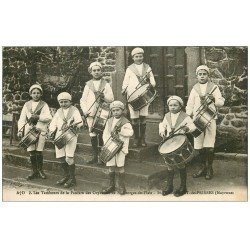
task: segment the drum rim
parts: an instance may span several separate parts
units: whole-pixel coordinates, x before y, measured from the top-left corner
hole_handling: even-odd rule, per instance
[[[169,139],[171,138],[167,138],[165,140],[161,141],[161,142],[158,147],[158,151],[161,155],[165,155],[167,153],[164,153],[164,154],[160,152],[160,147]],[[176,134],[171,137],[172,138],[178,136],[182,135],[183,136],[185,137],[185,141],[188,140],[186,135],[184,134]],[[175,152],[177,149],[171,152],[171,153]],[[167,154],[169,154],[168,152]]]
[[[148,87],[152,86],[152,85],[147,83],[147,84],[142,85],[131,94],[128,99],[128,103],[132,102],[136,100],[146,93],[148,89]],[[148,85],[146,89],[144,89],[146,90],[142,92],[142,94],[133,100],[131,101],[129,101],[131,96],[138,91],[138,90],[144,86],[145,86]],[[156,94],[156,90],[154,88],[154,96]]]

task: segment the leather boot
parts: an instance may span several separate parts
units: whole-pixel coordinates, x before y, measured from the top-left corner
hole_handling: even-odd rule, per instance
[[[207,180],[209,180],[213,178],[213,166],[212,168],[214,157],[214,148],[208,148],[206,149],[207,153],[207,172],[205,178]]]
[[[198,162],[200,166],[200,168],[197,173],[193,174],[193,178],[198,178],[206,175],[207,170],[206,167],[206,151],[204,147],[203,149],[201,149],[199,150],[199,154],[197,158],[198,158]]]
[[[136,124],[132,126],[134,131],[134,140],[133,147],[135,148],[139,147],[139,124]]]
[[[36,155],[37,161],[37,165],[38,173],[40,177],[40,178],[44,179],[48,178],[47,177],[43,171],[43,156],[41,153]]]
[[[69,170],[69,174],[70,176],[68,180],[64,185],[65,188],[73,187],[76,186],[75,170],[75,164],[71,164],[73,165],[68,165]]]
[[[59,180],[55,183],[58,185],[63,185],[68,181],[70,177],[69,172],[69,168],[67,163],[65,162],[61,164],[61,166],[63,170],[64,174],[62,179]]]
[[[119,173],[117,174],[118,180],[118,192],[120,195],[124,195],[126,194],[125,181],[125,173]]]
[[[146,147],[147,145],[146,141],[145,140],[146,127],[146,123],[144,124],[140,124],[140,129],[141,129],[140,133],[141,131],[140,138],[140,144],[142,147]]]
[[[25,178],[28,180],[30,180],[34,179],[39,178],[39,174],[37,168],[37,162],[36,155],[31,155],[30,158],[32,170],[33,171],[30,175]]]
[[[167,170],[167,186],[165,190],[162,190],[162,195],[165,196],[172,193],[173,191],[173,182],[174,174],[174,170]]]
[[[92,159],[86,162],[88,164],[90,164],[97,163],[98,159],[98,141],[97,136],[93,136],[95,137],[91,137],[91,142],[93,151],[93,155]]]
[[[109,172],[109,185],[108,187],[103,189],[101,192],[103,194],[109,194],[115,191],[115,172]]]
[[[187,177],[186,166],[185,168],[179,169],[180,175],[181,185],[180,183],[180,188],[178,189],[174,192],[174,196],[178,197],[183,195],[187,193],[186,182]]]
[[[104,165],[104,163],[100,160],[99,155],[100,155],[101,147],[102,147],[104,143],[103,142],[102,135],[104,134],[101,133],[99,134],[98,135],[98,142],[99,146],[98,144],[97,159],[97,165],[100,166]]]

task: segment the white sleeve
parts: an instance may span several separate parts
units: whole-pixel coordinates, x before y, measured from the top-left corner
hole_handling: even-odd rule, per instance
[[[83,92],[82,97],[80,100],[80,106],[84,114],[86,114],[88,110],[87,101],[87,99],[89,91],[89,87],[86,85]]]
[[[80,114],[79,110],[75,110],[74,115],[74,124],[78,123],[77,126],[79,128],[84,125],[83,124],[82,118]]]
[[[189,96],[186,108],[186,112],[190,117],[193,113],[193,112],[195,101],[195,93],[194,91],[196,90],[192,89]]]
[[[155,87],[156,85],[155,79],[153,74],[152,71],[149,73],[149,79],[152,86]],[[151,69],[152,68],[148,69],[151,70]]]
[[[124,78],[122,86],[122,91],[126,89],[128,86],[130,78],[130,70],[131,69],[127,68]]]
[[[23,127],[27,120],[27,109],[25,103],[24,105],[21,112],[20,117],[18,121],[18,131]]]
[[[109,83],[106,83],[106,85],[104,91],[103,90],[105,102],[108,102],[109,103],[114,101],[114,97],[112,89]]]
[[[191,118],[189,116],[185,118],[184,123],[185,124],[186,122],[186,125],[189,129],[190,132],[193,132],[196,128],[196,127],[193,122]]]
[[[132,136],[134,132],[132,127],[130,123],[128,123],[124,124],[121,128],[121,132],[120,130],[119,135],[122,135],[124,137],[130,137]]]
[[[46,123],[50,122],[52,118],[49,107],[47,104],[45,104],[41,111],[40,115],[39,116],[39,121],[45,123]]]
[[[165,133],[165,131],[167,128],[167,121],[165,117],[164,117],[163,121],[160,123],[159,124],[159,134],[161,134]]]
[[[57,119],[58,121],[58,110],[53,117],[51,122],[49,126],[49,130],[50,132],[54,132],[58,126],[57,122],[58,123]]]
[[[105,145],[107,141],[110,137],[110,134],[108,132],[108,122],[107,122],[104,129],[103,134],[103,139],[104,145]]]
[[[219,89],[219,87],[216,87],[218,88],[214,91],[213,95],[215,99],[215,106],[220,107],[222,107],[224,105],[225,99],[223,98]]]

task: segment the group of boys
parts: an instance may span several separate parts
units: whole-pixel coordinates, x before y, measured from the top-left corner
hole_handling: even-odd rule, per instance
[[[125,106],[122,102],[115,100],[111,86],[106,82],[102,76],[102,64],[98,62],[94,62],[89,65],[88,72],[92,75],[92,79],[86,83],[80,102],[80,105],[88,127],[93,151],[93,158],[87,163],[92,164],[96,163],[101,164],[99,157],[100,149],[111,137],[118,137],[123,143],[122,148],[106,164],[109,168],[109,186],[101,191],[104,195],[116,191],[116,177],[118,181],[118,186],[117,191],[122,195],[126,193],[125,182],[125,157],[128,153],[129,139],[134,133],[134,147],[147,147],[145,139],[146,129],[146,119],[148,115],[149,104],[143,107],[139,110],[135,111],[131,105],[128,106],[130,114],[131,122],[124,117]],[[25,104],[22,110],[18,124],[18,136],[21,138],[23,134],[27,134],[30,130],[34,126],[41,131],[38,141],[27,148],[29,153],[33,172],[26,179],[31,180],[37,178],[47,178],[42,169],[43,163],[43,157],[42,152],[44,147],[47,128],[49,123],[49,136],[57,138],[65,132],[70,126],[77,131],[83,126],[83,121],[78,109],[72,105],[72,98],[70,94],[66,92],[60,93],[57,98],[60,107],[52,118],[48,105],[41,99],[43,91],[39,84],[33,84],[29,91],[32,99]],[[189,97],[186,108],[186,114],[183,110],[184,104],[182,100],[179,96],[171,96],[167,101],[169,112],[165,114],[163,121],[159,125],[159,135],[164,138],[169,135],[178,128],[183,127],[177,133],[186,133],[194,131],[196,128],[191,118],[195,118],[198,108],[203,105],[207,98],[211,101],[210,105],[215,109],[224,105],[224,100],[218,87],[211,94],[211,90],[215,87],[209,78],[209,67],[202,65],[197,68],[196,72],[198,83],[194,85]],[[143,62],[144,56],[144,51],[140,48],[134,48],[131,54],[134,63],[129,66],[126,71],[122,87],[122,93],[128,98],[138,85],[142,85],[147,84],[155,87],[156,84],[152,70],[149,65]],[[192,176],[195,178],[203,176],[208,180],[213,177],[213,155],[216,133],[216,116],[203,133],[194,139],[194,149],[199,152],[199,158],[200,170]],[[77,143],[77,134],[73,139],[68,142],[64,147],[60,149],[55,146],[56,156],[60,161],[64,173],[63,178],[57,181],[57,185],[64,185],[65,189],[76,185],[74,156]],[[167,195],[174,192],[174,196],[183,196],[187,191],[186,182],[187,176],[185,164],[181,164],[176,167],[179,170],[181,182],[180,187],[174,191],[173,186],[174,168],[167,164],[167,187],[162,191],[162,195]],[[112,116],[107,121],[103,131],[98,133],[93,130],[93,123],[98,107],[106,102],[110,107]]]

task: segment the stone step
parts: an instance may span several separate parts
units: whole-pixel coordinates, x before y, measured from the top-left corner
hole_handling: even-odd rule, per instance
[[[140,189],[148,190],[155,186],[159,185],[161,180],[166,177],[166,170],[165,166],[156,163],[146,162],[139,162],[128,159],[125,164],[126,174],[126,182],[128,186],[133,188]],[[76,175],[81,178],[87,181],[91,181],[98,182],[103,184],[107,181],[108,169],[106,166],[89,165],[85,163],[91,158],[87,153],[83,152],[75,154],[76,171]],[[9,147],[5,146],[3,153],[4,160],[4,164],[12,164],[18,166],[29,167],[30,166],[28,153],[22,149],[14,146]],[[54,150],[50,149],[46,149],[44,152],[44,169],[51,172],[56,173],[61,173],[60,162],[55,158],[55,154]]]

